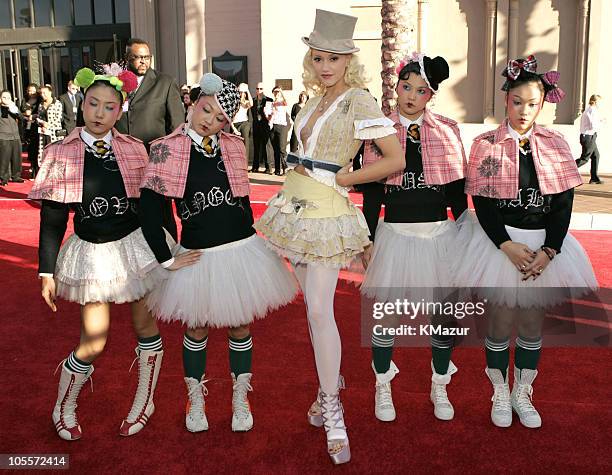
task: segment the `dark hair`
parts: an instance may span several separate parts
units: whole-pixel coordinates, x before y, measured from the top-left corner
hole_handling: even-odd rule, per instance
[[[89,91],[93,88],[97,86],[105,86],[111,89],[118,95],[120,102],[120,104],[123,104],[124,99],[123,98],[123,94],[119,91],[107,81],[103,80],[96,80],[85,90],[84,97],[86,98]]]
[[[306,102],[309,100],[309,96],[307,92],[305,91],[301,91],[298,97],[298,101],[301,101],[301,98],[305,96]]]
[[[38,92],[39,87],[38,84],[34,83],[29,83],[28,85],[27,83],[26,90],[30,88],[30,87],[34,87]]]
[[[195,103],[199,97],[200,96],[201,88],[198,86],[196,86],[190,89],[189,95],[192,103]]]
[[[126,44],[126,52],[128,52],[134,44],[141,44],[145,45],[149,48],[151,47],[147,41],[140,38],[133,37],[128,40]]]
[[[402,68],[398,75],[398,79],[403,80],[408,80],[411,73],[412,74],[417,74],[420,78],[421,70],[418,62],[410,62]]]
[[[438,91],[439,84],[449,78],[449,67],[447,62],[443,57],[439,56],[432,58],[424,55],[422,59],[424,69],[424,73],[427,78],[428,86],[434,93]],[[402,68],[398,75],[399,80],[407,80],[411,74],[422,75],[420,64],[416,61],[411,61]]]

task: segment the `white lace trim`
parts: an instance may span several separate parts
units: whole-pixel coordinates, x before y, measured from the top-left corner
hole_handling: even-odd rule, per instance
[[[321,183],[334,189],[344,197],[348,198],[349,194],[349,188],[338,185],[335,178],[336,174],[330,171],[315,168],[314,170],[306,169],[307,174],[312,178],[320,183]]]

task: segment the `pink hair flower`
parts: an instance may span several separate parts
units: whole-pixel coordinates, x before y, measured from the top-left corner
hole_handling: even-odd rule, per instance
[[[132,71],[125,70],[118,74],[117,78],[123,82],[122,92],[123,91],[127,93],[130,93],[137,89],[138,85],[138,81],[136,76]]]

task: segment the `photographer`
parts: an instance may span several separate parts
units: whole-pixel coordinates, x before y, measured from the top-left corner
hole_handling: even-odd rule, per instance
[[[24,181],[21,177],[21,142],[19,132],[18,121],[21,117],[19,110],[13,101],[11,93],[7,90],[3,90],[0,95],[0,185],[3,186],[7,185],[8,181],[21,183]]]

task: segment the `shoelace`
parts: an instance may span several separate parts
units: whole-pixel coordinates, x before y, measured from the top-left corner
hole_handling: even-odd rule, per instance
[[[154,370],[154,368],[147,365],[147,361],[141,358],[139,366],[139,382],[133,404],[126,418],[129,421],[134,421],[138,416],[143,408],[144,404],[147,402],[148,384],[141,384],[144,379],[140,376],[146,371],[150,372]],[[135,350],[137,356],[133,361],[128,372],[131,372],[133,366],[140,358],[140,353],[137,347]],[[147,375],[146,381],[148,382],[150,375]]]
[[[522,412],[537,412],[534,407],[532,403],[532,398],[533,388],[531,385],[527,385],[519,384],[517,388],[516,395],[516,402],[518,409]]]
[[[194,385],[188,393],[188,398],[189,396],[191,404],[190,407],[190,415],[194,418],[199,420],[204,417],[204,397],[208,396],[208,390],[205,385],[209,380],[201,380],[198,384]]]
[[[450,404],[447,393],[446,389],[446,385],[438,384],[434,384],[434,396],[436,404]]]
[[[309,411],[311,415],[322,415],[321,405],[319,399],[319,397],[317,397],[310,407]],[[339,374],[338,389],[338,395],[341,389],[342,390],[346,388],[345,384],[345,380],[343,376]],[[319,393],[321,393],[320,387],[319,389]]]
[[[498,385],[494,385],[494,394],[492,398],[494,405],[494,411],[511,411],[510,395],[509,388],[506,384],[500,384]]]
[[[235,381],[233,388],[234,392],[233,397],[233,406],[234,412],[238,418],[243,419],[247,418],[250,413],[249,405],[247,399],[247,395],[248,391],[252,391],[253,389],[249,382],[243,381]]]
[[[74,427],[78,425],[78,422],[76,414],[76,410],[78,406],[77,402],[76,402],[78,394],[87,380],[83,379],[80,383],[76,383],[73,388],[63,406],[62,415],[63,420],[68,427]],[[55,375],[60,367],[65,363],[66,359],[63,359],[58,365],[53,375]],[[93,393],[93,380],[91,374],[88,379],[91,385],[91,390]]]
[[[376,384],[376,393],[378,401],[380,406],[387,407],[392,407],[393,405],[391,387],[391,383],[386,383],[382,384]]]
[[[322,411],[322,415],[326,431],[330,431],[336,429],[346,431],[346,427],[344,423],[343,412],[341,402],[340,402],[338,393],[330,395],[320,392],[320,404]]]

